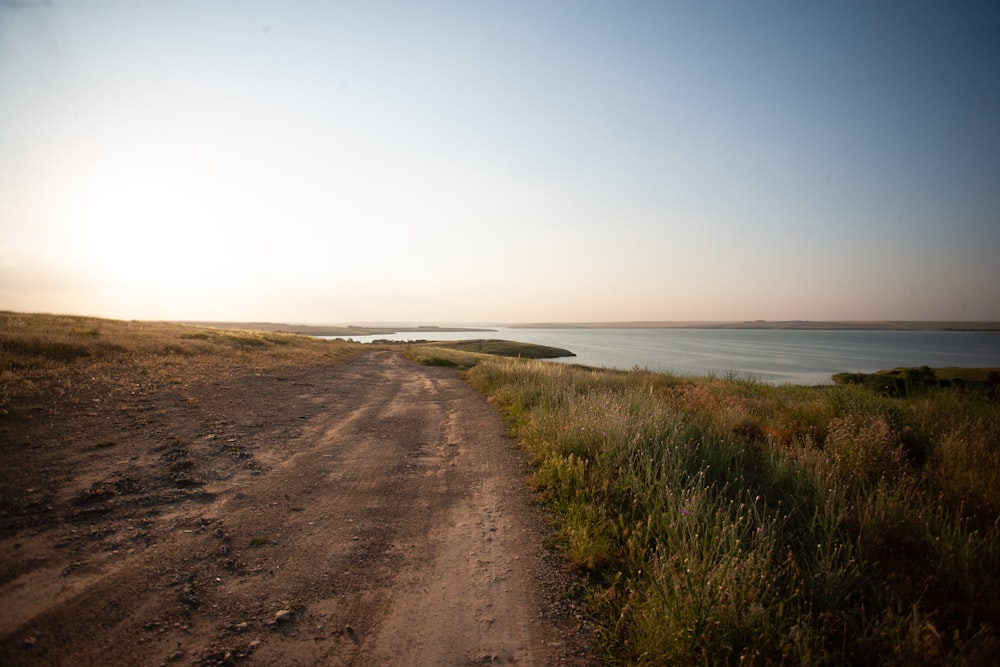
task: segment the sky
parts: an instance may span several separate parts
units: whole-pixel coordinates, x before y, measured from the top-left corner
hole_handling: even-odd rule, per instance
[[[996,2],[787,1],[469,0],[460,2],[139,0],[0,1],[0,310],[65,313],[128,319],[260,321],[320,324],[378,322],[573,322],[663,320],[1000,320],[1000,10]]]

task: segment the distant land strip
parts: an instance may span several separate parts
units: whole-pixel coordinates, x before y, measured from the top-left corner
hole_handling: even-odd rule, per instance
[[[494,339],[482,339],[458,341],[427,343],[423,345],[468,352],[509,357],[517,357],[529,359],[546,359],[570,357],[575,357],[576,354],[566,349],[536,344]]]
[[[964,321],[814,321],[802,320],[780,321],[753,320],[755,321],[642,321],[620,322],[547,323],[513,324],[511,328],[614,329],[682,328],[691,329],[763,329],[786,330],[889,330],[900,331],[904,330],[939,331],[969,331],[1000,332],[1000,322]]]
[[[406,332],[416,332],[430,334],[446,332],[495,332],[496,329],[456,327],[426,326],[374,327],[349,325],[343,326],[293,325],[278,323],[256,322],[222,322],[185,321],[177,323],[187,325],[216,328],[261,331],[280,333],[291,333],[315,336],[352,336],[385,335]]]
[[[976,321],[820,321],[798,320],[780,321],[755,320],[751,321],[634,321],[612,322],[550,322],[509,324],[508,328],[581,329],[754,329],[787,330],[851,330],[1000,332],[1000,322]],[[264,322],[232,322],[182,321],[178,324],[217,328],[292,333],[316,336],[354,336],[387,335],[395,333],[422,333],[430,335],[446,332],[494,332],[498,329],[449,326],[420,325],[382,326],[330,325],[306,325]]]

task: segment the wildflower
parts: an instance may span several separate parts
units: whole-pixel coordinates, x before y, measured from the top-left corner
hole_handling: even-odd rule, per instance
[[[684,516],[687,516],[691,513],[686,508],[682,508],[681,510],[681,514]]]

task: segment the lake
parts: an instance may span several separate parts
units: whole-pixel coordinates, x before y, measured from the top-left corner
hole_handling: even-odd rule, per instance
[[[832,374],[840,372],[869,372],[901,366],[962,367],[1000,367],[1000,334],[944,331],[795,330],[673,329],[556,329],[500,328],[494,332],[444,332],[431,334],[418,332],[352,337],[355,341],[366,342],[377,339],[405,341],[433,336],[434,340],[458,340],[474,338],[495,338],[560,347],[574,352],[577,356],[553,361],[621,369],[639,367],[685,375],[736,374],[778,384],[829,384]]]

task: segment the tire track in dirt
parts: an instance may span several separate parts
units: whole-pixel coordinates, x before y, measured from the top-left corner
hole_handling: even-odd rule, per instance
[[[0,651],[2,664],[183,664],[338,665],[591,664],[585,634],[562,596],[571,584],[543,548],[544,519],[524,488],[524,467],[495,411],[451,371],[420,366],[386,351],[372,351],[318,372],[285,374],[281,391],[245,403],[262,424],[277,419],[273,413],[307,407],[300,435],[284,440],[252,434],[241,441],[260,466],[210,482],[195,502],[169,503],[145,518],[150,545],[122,554],[90,554],[77,573],[54,552],[40,567],[0,586],[0,606],[36,590],[49,597],[28,612],[5,619]],[[65,580],[55,595],[52,579],[59,570]],[[294,383],[294,401],[289,405],[287,383]],[[240,410],[241,400],[229,401],[227,410]]]

